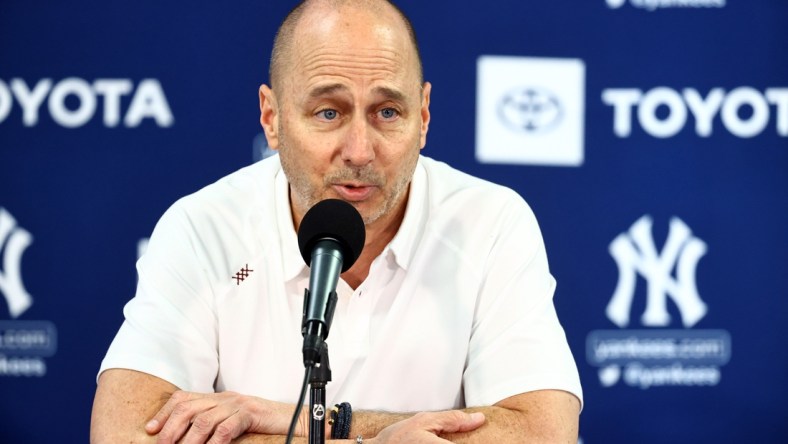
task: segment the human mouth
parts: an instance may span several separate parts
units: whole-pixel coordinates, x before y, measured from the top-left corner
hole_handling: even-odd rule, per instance
[[[377,187],[369,184],[345,183],[341,184],[335,184],[331,186],[337,194],[344,200],[352,202],[358,201],[362,201],[370,197]]]

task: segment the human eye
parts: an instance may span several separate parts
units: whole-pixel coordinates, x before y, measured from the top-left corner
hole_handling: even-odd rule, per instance
[[[383,120],[387,120],[387,121],[396,119],[399,115],[399,111],[394,108],[388,107],[382,109],[378,112],[380,116]]]
[[[336,110],[332,109],[324,109],[322,110],[317,112],[316,115],[317,117],[327,121],[331,121],[335,120],[338,116],[338,112]]]

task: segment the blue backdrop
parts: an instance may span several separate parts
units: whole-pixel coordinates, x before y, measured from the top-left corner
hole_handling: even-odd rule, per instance
[[[580,370],[586,398],[579,435],[584,443],[745,442],[787,442],[788,428],[782,402],[788,393],[787,305],[788,287],[788,5],[783,0],[640,0],[439,2],[400,1],[413,20],[422,48],[426,78],[433,83],[432,120],[425,154],[517,190],[531,204],[541,224],[558,289],[554,299]],[[105,2],[82,0],[47,4],[6,0],[0,6],[0,295],[0,442],[86,442],[98,364],[122,321],[122,307],[134,293],[136,257],[161,213],[177,199],[249,163],[259,155],[257,86],[265,80],[273,33],[292,2]]]

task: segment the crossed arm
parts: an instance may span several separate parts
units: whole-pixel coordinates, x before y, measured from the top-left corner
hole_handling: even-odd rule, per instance
[[[125,442],[142,443],[250,443],[283,442],[295,406],[229,392],[210,394],[202,394],[179,391],[177,387],[157,377],[131,370],[110,369],[100,375],[92,413],[90,439],[92,444]],[[452,411],[397,414],[358,411],[354,412],[350,437],[361,435],[368,444],[401,442],[514,443],[530,442],[577,443],[579,402],[571,393],[555,390],[543,390],[516,395],[498,402],[494,406]],[[297,431],[301,444],[306,442],[307,421],[306,412],[302,412]]]

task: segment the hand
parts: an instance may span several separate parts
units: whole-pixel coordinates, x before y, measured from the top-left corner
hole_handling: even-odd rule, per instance
[[[145,426],[146,432],[151,435],[158,434],[157,444],[171,444],[177,442],[186,444],[199,443],[227,443],[247,432],[267,434],[286,435],[295,406],[231,392],[210,394],[176,391],[168,401]],[[296,430],[298,436],[305,436],[305,422],[300,421]]]
[[[396,443],[447,443],[450,442],[437,436],[441,433],[451,433],[472,431],[481,426],[485,421],[483,413],[477,412],[469,414],[458,410],[451,411],[431,412],[423,412],[385,428],[374,439],[367,441],[371,444]]]

